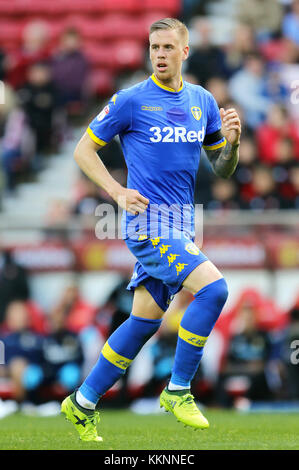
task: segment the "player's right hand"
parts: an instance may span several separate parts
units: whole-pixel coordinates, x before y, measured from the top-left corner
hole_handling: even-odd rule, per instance
[[[140,194],[137,190],[126,188],[122,188],[121,192],[117,196],[115,200],[121,208],[134,215],[142,214],[146,210],[149,203],[149,200]]]

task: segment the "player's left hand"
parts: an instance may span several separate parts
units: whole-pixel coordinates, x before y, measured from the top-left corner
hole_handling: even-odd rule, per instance
[[[222,107],[220,110],[220,115],[222,123],[222,126],[221,130],[222,134],[231,145],[235,145],[240,143],[241,127],[241,123],[238,114],[234,108],[230,108],[225,111]]]

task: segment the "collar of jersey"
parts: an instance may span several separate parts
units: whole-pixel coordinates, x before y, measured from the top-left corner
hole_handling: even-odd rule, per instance
[[[154,73],[150,77],[156,85],[161,88],[165,90],[173,93],[177,93],[181,91],[182,90],[184,85],[182,77],[181,78],[181,85],[179,89],[177,91],[172,88],[166,86],[160,83],[155,76]]]

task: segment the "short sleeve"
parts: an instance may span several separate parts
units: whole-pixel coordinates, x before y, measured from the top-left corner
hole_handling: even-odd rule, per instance
[[[87,131],[92,140],[100,145],[105,145],[116,135],[131,129],[132,119],[131,104],[130,95],[123,90],[113,95],[109,102],[88,126]]]
[[[222,125],[221,120],[220,113],[217,102],[210,92],[208,95],[208,117],[206,133],[205,138],[203,144],[203,148],[213,150],[217,148],[220,148],[226,144],[226,139],[222,136],[221,131],[221,127]]]

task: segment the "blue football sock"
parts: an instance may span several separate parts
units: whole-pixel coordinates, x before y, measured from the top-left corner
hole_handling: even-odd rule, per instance
[[[178,334],[178,338],[172,375],[170,380],[172,384],[182,387],[190,388],[190,383],[196,372],[203,354],[203,348],[222,310],[228,295],[227,285],[225,279],[221,278],[207,285],[194,295],[194,299],[190,304],[186,310],[181,321]]]
[[[98,399],[124,374],[127,368],[143,346],[147,341],[160,327],[162,320],[160,319],[157,320],[138,317],[131,314],[129,318],[116,329],[105,344],[101,352],[99,359],[79,389],[82,395],[88,400],[93,403],[97,403]]]

